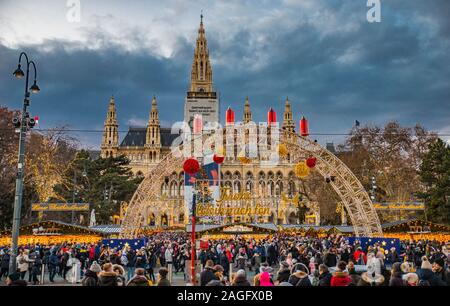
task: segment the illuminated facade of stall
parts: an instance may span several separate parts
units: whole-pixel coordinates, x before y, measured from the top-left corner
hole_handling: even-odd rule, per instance
[[[34,244],[42,244],[44,245],[66,243],[95,243],[100,242],[104,235],[101,232],[84,227],[63,222],[57,221],[44,221],[41,222],[25,225],[20,228],[19,245]],[[0,246],[11,245],[11,230],[8,230],[0,232]]]

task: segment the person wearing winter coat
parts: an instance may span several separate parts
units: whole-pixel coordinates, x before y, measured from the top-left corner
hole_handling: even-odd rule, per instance
[[[338,260],[337,256],[334,251],[333,249],[329,249],[331,250],[324,256],[323,263],[328,267],[335,267],[337,264]]]
[[[101,272],[101,267],[96,263],[98,262],[94,261],[88,270],[85,272],[83,280],[81,282],[83,287],[84,286],[98,286],[98,276],[97,274]]]
[[[401,261],[399,254],[397,252],[395,247],[392,247],[390,250],[389,254],[388,252],[387,260],[392,264],[396,263]]]
[[[247,280],[247,276],[245,270],[241,270],[243,269],[237,271],[232,281],[231,287],[232,286],[237,286],[244,287],[251,286],[250,282]]]
[[[166,264],[168,267],[168,265],[173,263],[173,256],[174,252],[172,246],[169,246],[166,250],[164,255]]]
[[[171,286],[170,282],[167,277],[168,273],[168,269],[164,267],[163,267],[159,269],[158,274],[158,279],[157,286]]]
[[[126,280],[125,278],[126,274],[124,269],[121,265],[117,264],[114,264],[112,267],[113,270],[117,275],[118,286],[125,286],[126,284]]]
[[[33,282],[34,285],[36,285],[40,282],[39,281],[38,277],[41,275],[42,261],[39,256],[40,255],[37,255],[34,260],[34,262],[30,265],[32,266],[30,272],[31,278]]]
[[[214,265],[213,261],[211,260],[207,260],[205,266],[204,270],[200,273],[200,286],[204,286],[212,280],[218,280],[213,269]]]
[[[450,286],[450,273],[447,268],[447,270],[445,270],[445,266],[443,258],[439,258],[434,261],[434,262],[432,266],[432,270],[439,280],[441,285],[444,286]]]
[[[426,280],[430,285],[431,286],[446,286],[446,284],[433,273],[432,268],[432,264],[431,264],[426,256],[422,256],[422,261],[421,268],[416,271],[416,275],[417,274],[419,278],[419,282],[421,281],[425,282]]]
[[[319,282],[318,286],[330,286],[332,275],[329,271],[327,266],[323,264],[320,264],[319,267]]]
[[[278,272],[276,280],[278,283],[279,284],[284,282],[288,282],[289,278],[291,274],[289,267],[289,265],[287,262],[283,261],[284,262],[281,262],[280,268]]]
[[[51,255],[50,255],[48,260],[49,278],[50,282],[54,283],[54,278],[57,272],[57,269],[60,264],[60,261],[55,251],[52,251]]]
[[[224,270],[224,274],[226,274],[227,275],[229,271],[229,263],[230,263],[227,256],[226,251],[222,251],[224,252],[221,252],[219,259],[220,264]]]
[[[71,253],[66,265],[67,267],[67,273],[68,279],[67,279],[69,283],[79,283],[81,279],[81,264],[80,260],[76,258],[74,253]]]
[[[237,269],[241,269],[245,270],[248,257],[245,251],[246,250],[241,249],[236,257],[236,267]]]
[[[148,259],[147,272],[151,281],[154,282],[155,282],[154,268],[156,267],[157,259],[157,257],[154,251],[149,251],[148,256],[147,255]]]
[[[133,250],[131,249],[126,252],[126,262],[127,262],[125,266],[126,266],[127,274],[127,280],[129,280],[133,277],[135,268],[136,256]]]
[[[29,268],[30,261],[28,255],[28,250],[21,250],[18,252],[20,252],[19,256],[17,258],[17,268],[20,274],[20,279],[24,279],[27,272]]]
[[[304,264],[296,264],[293,269],[293,271],[288,281],[290,283],[294,286],[312,286],[311,282],[308,276],[308,272],[309,272],[307,268]]]
[[[118,284],[118,280],[117,275],[112,269],[112,264],[110,263],[106,263],[103,265],[103,269],[98,275],[98,285],[101,286],[117,286]]]
[[[7,277],[9,269],[10,256],[9,251],[8,249],[4,249],[3,252],[2,256],[1,254],[0,269],[0,281],[4,275],[5,276]]]
[[[349,273],[345,271],[346,267],[346,263],[342,261],[338,263],[337,270],[334,272],[330,282],[330,286],[334,287],[335,286],[348,286],[352,281],[348,274]]]
[[[127,286],[150,286],[149,281],[146,277],[145,274],[145,269],[141,268],[137,268],[135,271],[135,275],[134,276],[127,284]]]
[[[260,273],[259,286],[274,286],[272,282],[271,281],[270,275],[267,271]]]
[[[349,261],[347,267],[348,272],[349,276],[352,281],[349,285],[350,286],[357,286],[357,285],[359,282],[361,277],[356,272],[355,267],[353,261]]]
[[[31,282],[32,280],[33,275],[32,271],[34,266],[34,262],[39,255],[35,250],[31,250],[29,253],[28,257],[29,257],[28,275],[28,282]]]
[[[365,265],[367,261],[367,257],[365,253],[363,252],[361,247],[358,247],[356,251],[354,253],[354,261],[359,265]]]
[[[392,266],[391,270],[391,274],[389,282],[389,286],[405,286],[405,283],[403,279],[403,274],[401,268],[401,263],[399,262],[395,262]]]

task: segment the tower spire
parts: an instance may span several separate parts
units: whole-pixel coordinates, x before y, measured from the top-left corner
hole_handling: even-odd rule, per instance
[[[291,105],[288,97],[286,97],[285,104],[284,114],[284,118],[282,126],[282,129],[286,131],[294,133],[295,131],[295,124],[293,120]]]
[[[155,96],[153,96],[151,104],[151,108],[147,127],[146,140],[146,145],[149,146],[155,146],[157,147],[161,145],[160,138],[160,126],[158,110],[157,105],[157,101]]]
[[[205,31],[203,24],[203,13],[201,13],[200,18],[200,23],[194,54],[191,72],[191,79],[190,92],[194,92],[209,93],[213,91],[212,82],[212,71],[209,57],[209,53]]]
[[[245,102],[244,109],[243,123],[247,123],[251,121],[252,121],[252,114],[250,109],[250,105],[249,100],[247,95]]]
[[[104,158],[116,156],[118,148],[118,125],[116,113],[115,103],[115,99],[113,95],[112,95],[109,101],[108,109],[106,118],[104,124],[104,128],[102,140],[101,151],[101,156]]]

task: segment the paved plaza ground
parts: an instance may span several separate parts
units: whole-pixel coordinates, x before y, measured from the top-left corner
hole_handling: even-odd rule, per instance
[[[53,283],[50,282],[48,272],[44,273],[44,283],[35,286],[81,286],[80,282],[76,284],[70,283],[58,275],[56,275],[54,279],[56,281]],[[180,272],[173,274],[172,281],[173,286],[185,286],[187,282],[184,277],[184,273]],[[253,271],[247,271],[247,276],[248,280],[252,283],[255,272]],[[6,286],[5,278],[0,279],[0,286]],[[159,269],[159,266],[155,271],[155,277],[156,277]],[[25,278],[28,282],[28,271]],[[34,286],[32,282],[27,284],[30,286]],[[199,275],[196,276],[199,278]]]

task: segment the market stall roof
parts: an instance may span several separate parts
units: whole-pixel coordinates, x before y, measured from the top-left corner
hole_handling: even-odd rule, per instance
[[[231,234],[234,233],[259,231],[270,232],[276,232],[278,229],[276,225],[272,223],[234,223],[232,224],[219,225],[209,224],[200,224],[196,225],[195,232],[223,231],[225,233],[227,232]],[[192,232],[192,225],[187,223],[186,228],[186,232]]]
[[[343,233],[353,233],[353,228],[352,226],[334,225],[327,225],[321,226],[302,224],[288,224],[280,226],[284,229],[302,229],[306,231],[307,231],[311,229],[316,231],[323,230],[327,232],[332,229],[334,228],[340,232]]]
[[[423,220],[417,219],[410,219],[406,220],[400,220],[382,224],[382,228],[384,232],[432,232],[450,233],[450,226],[448,225],[439,224]]]
[[[96,235],[100,235],[100,232],[83,226],[72,224],[60,221],[49,220],[45,221],[37,222],[20,226],[20,235],[52,235],[57,234],[78,233]],[[11,235],[11,229],[0,232],[0,236],[6,236]]]
[[[110,224],[108,225],[99,225],[88,227],[92,230],[100,232],[103,234],[119,234],[121,230],[121,226],[119,225],[114,224]]]

